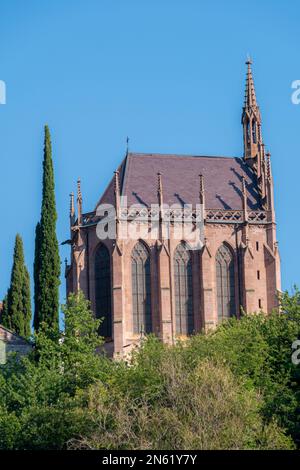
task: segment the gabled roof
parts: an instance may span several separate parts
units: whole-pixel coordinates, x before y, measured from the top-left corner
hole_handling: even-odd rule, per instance
[[[190,204],[194,206],[199,203],[199,174],[204,175],[205,201],[206,209],[223,209],[242,210],[242,178],[245,177],[248,208],[252,210],[261,208],[255,175],[250,167],[246,164],[242,158],[228,157],[196,156],[191,156],[168,154],[153,154],[129,153],[119,167],[121,187],[121,195],[128,197],[128,206],[139,203],[149,207],[152,204],[157,204],[157,172],[162,174],[163,198],[164,204]],[[114,204],[114,179],[112,179],[98,203],[105,203]]]
[[[21,342],[26,343],[31,346],[31,342],[27,339],[19,335],[13,331],[1,324],[0,325],[0,339],[4,340],[11,340],[11,338],[15,338],[17,340]]]

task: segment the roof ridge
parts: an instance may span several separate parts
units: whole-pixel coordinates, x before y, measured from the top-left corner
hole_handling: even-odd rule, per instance
[[[140,157],[175,157],[196,158],[209,158],[216,159],[214,158],[227,159],[242,159],[242,157],[238,156],[233,156],[213,155],[205,155],[185,154],[164,153],[151,153],[135,152],[131,152],[127,155],[133,157],[141,156]]]

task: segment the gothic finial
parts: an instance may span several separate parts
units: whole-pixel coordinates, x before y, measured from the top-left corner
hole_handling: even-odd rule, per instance
[[[246,62],[247,68],[246,83],[244,108],[250,108],[257,107],[256,95],[255,90],[254,83],[251,66],[252,65],[252,61],[249,55]]]
[[[246,188],[245,176],[243,174],[242,179],[242,193],[244,198],[246,198],[247,197]]]
[[[271,167],[271,155],[269,151],[267,151],[266,154],[266,195],[267,207],[269,211],[272,223],[273,222],[275,222],[274,198],[273,189],[273,183]]]
[[[157,175],[158,180],[157,181],[158,186],[157,188],[157,192],[159,208],[159,220],[160,240],[164,239],[163,238],[163,235],[162,222],[164,218],[163,201],[163,195],[162,180],[161,176],[162,176],[160,172],[158,172]]]
[[[80,178],[78,178],[77,183],[77,201],[80,200],[82,202],[81,184],[81,182]]]
[[[119,172],[117,169],[114,173],[114,187],[115,201],[116,221],[116,239],[120,238],[119,237],[119,226],[120,206],[120,187],[119,176]]]
[[[126,142],[126,155],[128,155],[129,151],[129,138],[127,135]]]
[[[242,189],[244,195],[246,191],[245,177],[243,174],[242,179]]]
[[[74,201],[74,194],[72,191],[69,196],[70,196],[70,217],[72,217],[73,218],[75,214]]]
[[[81,182],[80,178],[78,178],[77,183],[77,203],[78,221],[78,225],[82,224],[81,223],[82,217],[82,199],[81,186]]]
[[[117,169],[114,173],[115,177],[114,182],[114,188],[115,194],[119,195],[120,191],[119,176],[119,172]]]
[[[246,64],[248,64],[248,62],[251,66],[252,62],[251,57],[249,53],[247,53],[247,57]]]
[[[120,200],[120,187],[119,172],[117,169],[114,173],[114,186],[115,202],[117,217],[119,216]]]
[[[204,177],[201,173],[199,176],[199,197],[200,203],[202,207],[202,215],[204,221],[206,217],[205,210],[205,196],[204,181]]]
[[[268,181],[272,180],[271,179],[271,155],[269,151],[267,151],[266,154],[266,176]]]
[[[247,221],[247,194],[246,185],[245,176],[242,176],[242,189],[243,205],[244,221]]]
[[[205,196],[204,191],[204,178],[202,174],[200,174],[199,177],[199,184],[200,182],[199,190],[199,194],[200,204],[204,204],[204,200]]]
[[[157,179],[158,187],[157,191],[160,204],[161,206],[162,204],[162,181],[161,176],[162,176],[160,172],[158,172],[157,175],[158,181]]]

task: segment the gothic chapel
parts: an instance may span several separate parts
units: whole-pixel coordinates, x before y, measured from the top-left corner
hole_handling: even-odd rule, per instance
[[[244,154],[242,158],[174,155],[127,153],[93,211],[88,213],[82,213],[82,198],[79,180],[77,191],[77,216],[75,214],[73,193],[70,206],[71,262],[66,267],[67,294],[81,289],[89,300],[96,316],[103,319],[99,333],[105,337],[105,346],[109,354],[115,357],[124,355],[139,342],[142,335],[152,332],[166,342],[174,342],[177,337],[183,337],[213,327],[225,318],[240,315],[241,309],[247,312],[263,311],[268,313],[277,307],[277,294],[280,289],[280,261],[277,242],[270,153],[265,152],[262,135],[260,110],[256,98],[250,60],[248,59],[245,98],[242,114]],[[185,204],[200,205],[203,209],[203,241],[201,248],[190,250],[187,241],[173,238],[174,222],[170,221],[170,236],[166,238],[161,230],[151,239],[124,239],[119,236],[119,228],[124,216],[132,223],[148,224],[151,204],[159,206],[159,224],[163,223],[164,213],[162,209],[164,204]],[[116,212],[116,229],[114,239],[98,240],[97,225],[100,219],[97,213],[98,204],[112,204]],[[126,195],[128,208],[139,203],[143,217],[136,220],[136,214],[127,209],[125,215],[119,200]]]

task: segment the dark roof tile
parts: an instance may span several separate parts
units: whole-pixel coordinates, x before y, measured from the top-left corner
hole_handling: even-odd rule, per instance
[[[129,153],[119,167],[121,182],[122,194],[127,196],[129,206],[137,203],[149,206],[157,203],[157,172],[162,173],[163,194],[164,204],[190,204],[194,206],[199,203],[199,174],[203,174],[204,178],[206,208],[213,209],[242,209],[242,198],[241,193],[242,179],[244,175],[248,196],[248,209],[260,209],[260,204],[255,176],[252,170],[241,158],[229,157],[193,156],[163,154],[151,154]],[[114,203],[114,183],[113,178],[97,205],[101,203]]]

